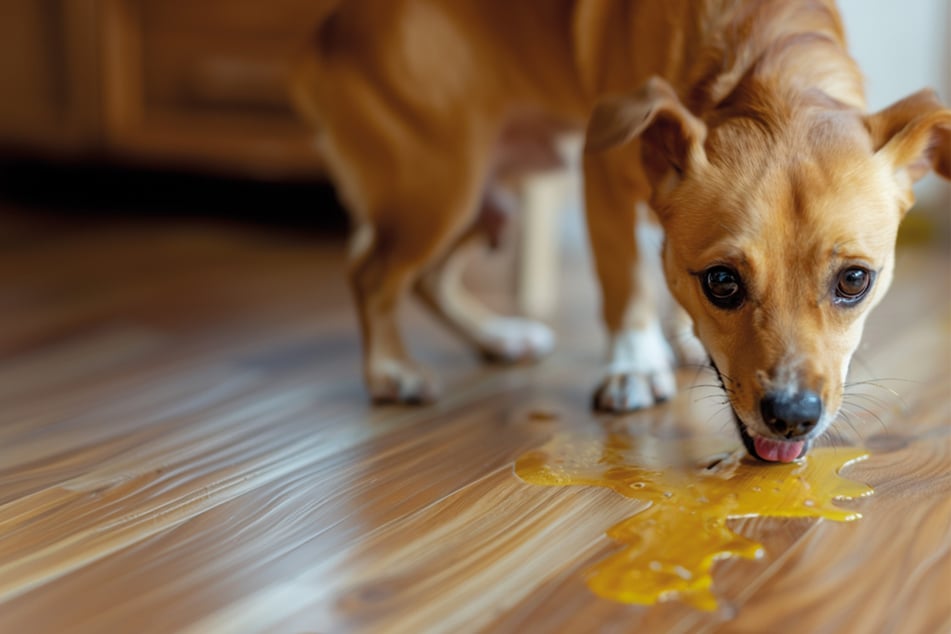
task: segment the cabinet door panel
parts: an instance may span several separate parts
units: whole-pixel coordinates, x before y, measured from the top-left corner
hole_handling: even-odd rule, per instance
[[[287,93],[290,64],[313,28],[314,2],[297,0],[252,1],[110,0],[110,37],[107,42],[109,97],[109,144],[126,154],[226,169],[244,169],[264,176],[314,174],[320,169],[309,133],[292,110]]]
[[[0,148],[27,148],[52,153],[78,152],[88,148],[95,143],[99,119],[97,55],[96,51],[97,33],[94,0],[4,0],[0,22]]]

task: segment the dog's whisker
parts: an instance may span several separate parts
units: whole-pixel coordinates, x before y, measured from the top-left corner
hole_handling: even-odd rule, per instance
[[[723,421],[717,429],[718,433],[730,432],[732,427],[732,421],[728,420]]]
[[[729,404],[729,399],[724,397],[724,395],[719,393],[714,393],[696,397],[692,402],[700,402],[715,399],[719,399],[722,404]]]
[[[883,399],[881,399],[869,394],[860,392],[848,392],[843,395],[844,400],[855,399],[863,399],[872,403],[882,409],[888,409],[890,406],[888,402]],[[904,403],[898,403],[899,407]]]
[[[879,423],[884,433],[888,433],[888,429],[886,424],[882,418],[874,411],[868,408],[853,402],[843,402],[843,408],[849,407],[858,410],[872,418]]]
[[[913,385],[923,385],[922,381],[910,379],[894,377],[879,377],[881,378],[866,379],[858,381],[849,381],[844,384],[844,387],[871,386],[891,392],[897,396],[899,395],[893,389],[880,384],[884,382],[898,382]]]
[[[709,390],[715,390],[715,394],[718,395],[726,394],[729,395],[735,394],[735,391],[727,389],[717,385],[710,385],[705,384],[701,385],[688,386],[685,391],[690,392],[695,391],[700,389]]]
[[[701,388],[710,388],[719,390],[723,389],[721,385],[717,384],[709,383],[695,383],[690,385],[685,389],[689,390],[693,390]]]
[[[828,434],[827,437],[832,448],[834,452],[838,452],[838,445],[836,441],[836,435],[834,434]]]
[[[854,413],[856,409],[861,412],[882,422],[882,420],[878,412],[872,409],[861,404],[851,401],[843,401],[843,407],[852,408]]]
[[[736,380],[732,377],[721,372],[717,371],[718,376],[723,380],[726,382],[732,383],[736,383]]]
[[[722,413],[731,409],[730,405],[727,402],[727,404],[711,413],[705,422],[705,426],[711,425],[716,417],[722,414]],[[721,430],[731,421],[727,420],[721,426]]]
[[[692,383],[696,384],[699,379],[701,374],[705,368],[706,367],[698,364],[696,368],[696,371],[694,375]]]
[[[854,394],[861,394],[862,392],[855,391],[854,388],[861,387],[870,387],[878,389],[885,392],[899,401],[903,408],[907,408],[907,403],[901,395],[895,390],[879,383],[884,380],[899,381],[906,381],[903,379],[874,379],[856,382],[846,383],[844,385],[845,393]],[[916,384],[917,382],[908,381]]]
[[[858,439],[864,443],[864,436],[856,427],[848,413],[842,410],[840,410],[838,414],[838,418],[840,419],[848,426]]]
[[[897,402],[903,410],[908,408],[908,403],[901,394],[884,386],[871,383],[866,383],[860,387],[875,387],[879,389]],[[869,399],[875,398],[867,392],[855,390],[853,386],[847,386],[843,395],[848,397],[859,396]]]

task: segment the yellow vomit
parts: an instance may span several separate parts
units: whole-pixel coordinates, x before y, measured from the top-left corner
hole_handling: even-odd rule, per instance
[[[552,486],[605,486],[624,496],[649,503],[649,507],[609,528],[606,535],[625,546],[590,569],[586,578],[590,589],[600,596],[625,603],[648,604],[675,598],[705,611],[717,608],[710,572],[716,560],[734,557],[754,559],[764,554],[762,544],[732,532],[727,525],[728,519],[757,516],[821,518],[841,522],[856,520],[861,514],[832,505],[833,500],[854,498],[872,494],[871,487],[838,476],[839,469],[867,457],[866,451],[850,448],[816,448],[800,461],[787,464],[760,464],[739,451],[705,460],[697,459],[703,449],[696,441],[662,441],[655,438],[610,434],[603,437],[558,436],[542,448],[528,452],[516,461],[516,474],[528,483]]]

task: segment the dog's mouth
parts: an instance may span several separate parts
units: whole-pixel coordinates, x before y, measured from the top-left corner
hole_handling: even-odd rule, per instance
[[[738,430],[745,447],[750,455],[764,462],[790,463],[806,455],[811,445],[811,440],[781,440],[751,435],[742,421],[734,414],[734,418]]]
[[[745,447],[750,455],[763,462],[782,463],[790,463],[806,455],[811,445],[811,439],[791,440],[775,439],[757,435],[752,435],[731,404],[730,408],[737,428]],[[711,365],[722,387],[726,390],[723,382],[723,378],[716,364],[711,361]]]

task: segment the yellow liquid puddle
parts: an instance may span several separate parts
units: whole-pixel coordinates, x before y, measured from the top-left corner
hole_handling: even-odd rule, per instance
[[[651,503],[648,508],[609,528],[606,535],[624,545],[622,550],[594,565],[587,573],[587,583],[593,592],[607,599],[634,604],[653,604],[660,600],[677,599],[703,610],[716,610],[717,602],[712,590],[711,570],[716,560],[733,557],[756,559],[763,554],[762,544],[734,533],[726,524],[729,519],[755,516],[820,518],[841,522],[857,520],[861,514],[834,506],[831,501],[871,495],[871,487],[839,476],[839,469],[869,456],[864,450],[849,448],[814,448],[805,459],[793,464],[759,464],[738,450],[708,469],[704,467],[717,459],[698,460],[704,450],[710,456],[710,444],[693,441],[662,441],[652,438],[613,434],[603,437],[558,436],[542,448],[525,453],[515,464],[516,474],[528,483],[552,486],[605,486],[627,497]]]

